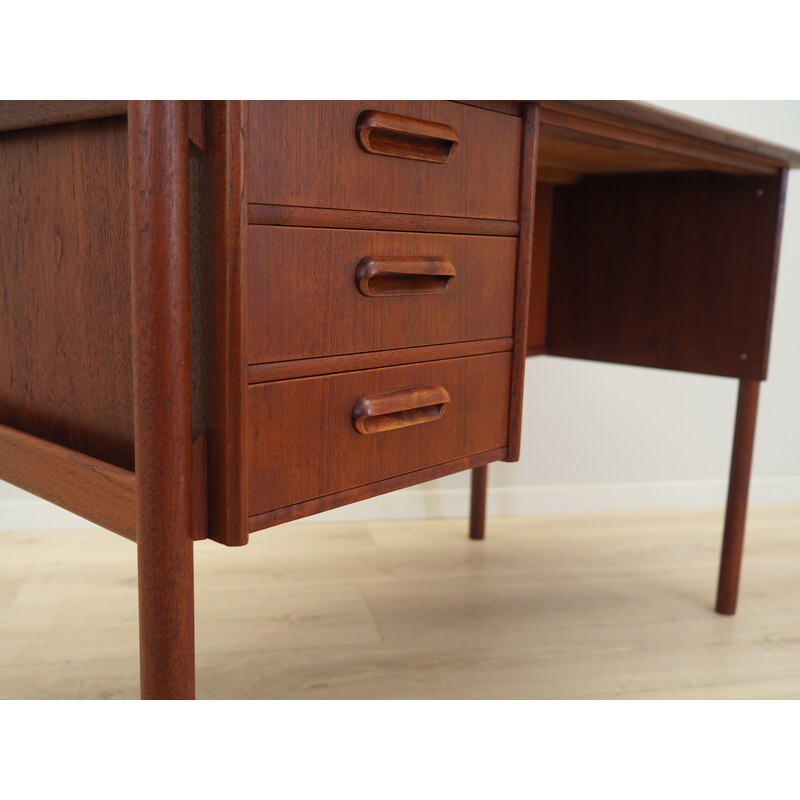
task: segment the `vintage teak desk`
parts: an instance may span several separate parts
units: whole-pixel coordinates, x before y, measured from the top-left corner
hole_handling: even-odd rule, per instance
[[[766,374],[786,169],[800,164],[800,154],[644,106],[625,102],[0,102],[0,476],[137,543],[142,696],[186,699],[194,694],[193,540],[209,537],[225,545],[245,545],[251,532],[460,470],[474,469],[472,537],[482,537],[486,463],[519,458],[524,357],[541,353],[727,376],[740,382],[717,611],[734,613],[759,384]]]

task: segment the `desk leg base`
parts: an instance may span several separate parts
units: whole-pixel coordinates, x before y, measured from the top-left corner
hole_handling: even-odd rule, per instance
[[[736,608],[744,539],[745,525],[760,381],[740,380],[726,512],[718,586],[716,610],[720,614],[731,615],[735,613]]]
[[[484,540],[485,530],[486,502],[488,465],[476,467],[472,470],[471,493],[471,510],[470,515],[469,538],[473,540]]]
[[[159,547],[149,544],[139,548],[139,600],[141,699],[195,699],[193,542],[187,541],[179,546]]]

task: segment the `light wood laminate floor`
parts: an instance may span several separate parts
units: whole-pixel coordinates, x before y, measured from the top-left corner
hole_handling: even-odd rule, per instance
[[[489,520],[486,542],[468,542],[465,521],[328,524],[294,524],[255,534],[246,548],[228,549],[206,541],[196,545],[197,697],[203,698],[800,698],[800,505],[751,510],[738,616],[724,618],[712,612],[722,517],[720,510],[587,514]],[[103,531],[68,532],[0,533],[0,698],[135,698],[138,694],[135,545]]]

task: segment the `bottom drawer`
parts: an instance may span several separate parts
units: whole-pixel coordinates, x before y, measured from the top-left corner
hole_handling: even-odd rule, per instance
[[[250,516],[502,447],[507,445],[508,412],[511,353],[507,352],[268,383],[249,386],[247,415],[248,511]]]

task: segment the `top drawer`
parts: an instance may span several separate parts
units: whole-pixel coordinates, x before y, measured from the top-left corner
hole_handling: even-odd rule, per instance
[[[457,103],[437,101],[251,101],[249,115],[249,201],[254,203],[509,220],[517,220],[521,122],[519,118]]]

